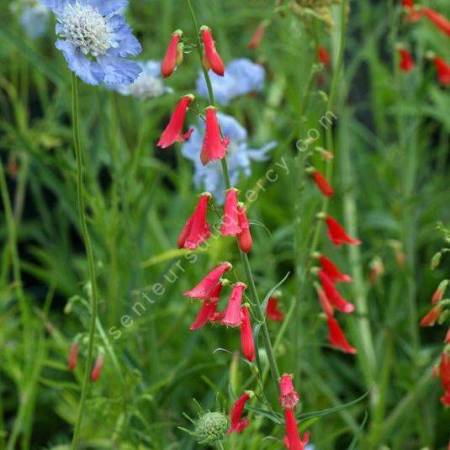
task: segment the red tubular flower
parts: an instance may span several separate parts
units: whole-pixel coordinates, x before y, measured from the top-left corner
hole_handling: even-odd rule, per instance
[[[94,366],[91,373],[91,379],[94,383],[95,382],[100,378],[102,371],[104,363],[104,355],[103,353],[99,353],[94,364]]]
[[[217,115],[216,107],[210,106],[205,109],[205,119],[206,125],[205,130],[205,134],[200,157],[202,164],[205,165],[211,161],[216,160],[220,160],[224,158],[230,141],[227,137],[223,138],[222,137]]]
[[[334,283],[343,282],[348,283],[352,281],[352,279],[349,275],[342,273],[336,265],[330,259],[323,255],[320,255],[319,260],[320,265],[322,269],[326,274]]]
[[[338,221],[329,215],[325,219],[327,226],[329,239],[331,240],[334,245],[339,246],[344,244],[353,245],[357,245],[362,244],[360,240],[350,237],[346,232],[344,228],[340,225]]]
[[[443,298],[447,287],[449,282],[449,280],[443,280],[439,285],[435,291],[432,297],[431,302],[434,306],[435,305],[440,302]]]
[[[161,65],[161,73],[164,78],[170,77],[176,69],[177,65],[181,64],[183,57],[183,45],[181,40],[183,33],[181,30],[177,30],[171,34],[172,36]]]
[[[211,233],[207,220],[208,201],[211,196],[208,192],[201,195],[201,196],[195,210],[186,223],[181,232],[178,239],[178,248],[194,249],[204,242],[210,237]]]
[[[238,236],[238,244],[240,249],[245,253],[249,253],[251,250],[253,245],[253,241],[250,229],[250,226],[245,206],[241,202],[238,205],[238,220],[239,226],[242,230]]]
[[[346,353],[352,354],[356,354],[357,350],[349,344],[342,329],[337,321],[334,317],[327,317],[328,332],[329,330],[328,338],[330,343],[333,347]]]
[[[288,374],[283,374],[279,380],[279,385],[280,395],[279,399],[281,407],[285,409],[289,409],[293,410],[296,406],[300,400],[300,397],[298,393],[295,389],[293,383],[293,379],[292,375]]]
[[[440,305],[438,303],[438,305],[434,307],[424,316],[420,322],[420,326],[425,327],[429,327],[434,326],[437,321],[442,313],[442,309]]]
[[[331,186],[328,182],[326,178],[317,170],[313,168],[312,168],[308,171],[317,187],[322,193],[324,196],[329,197],[333,196],[334,192],[333,188]]]
[[[444,86],[450,86],[450,65],[446,63],[444,59],[439,57],[435,57],[434,59],[434,63],[438,74],[438,79],[440,83]]]
[[[75,342],[71,345],[68,357],[68,369],[72,371],[76,368],[78,360],[79,346],[77,342]]]
[[[286,432],[284,442],[286,449],[291,450],[304,450],[306,445],[309,441],[309,434],[307,433],[304,434],[303,438],[300,436],[294,412],[292,409],[285,409],[284,413],[285,415],[285,428]]]
[[[415,7],[414,6],[414,1],[412,0],[402,0],[402,3],[403,7],[407,8],[407,9]]]
[[[249,422],[248,418],[242,418],[243,411],[247,402],[251,397],[251,393],[245,392],[233,405],[230,412],[230,419],[231,425],[227,432],[229,434],[234,433],[232,432],[240,433],[245,430],[248,426]]]
[[[170,119],[157,144],[158,147],[165,149],[177,142],[183,142],[189,139],[194,129],[190,129],[185,133],[183,133],[183,127],[187,111],[191,102],[196,98],[191,94],[182,97],[175,109]]]
[[[222,224],[220,231],[223,236],[236,236],[242,231],[239,225],[238,210],[238,189],[232,188],[227,190],[224,207],[224,212]]]
[[[450,327],[447,331],[446,336],[444,340],[445,345],[446,344],[450,344]]]
[[[336,288],[333,282],[325,272],[321,270],[318,275],[323,289],[329,301],[335,308],[344,313],[348,314],[353,312],[355,308],[353,304],[348,302],[344,299]]]
[[[315,284],[316,291],[319,299],[320,304],[323,310],[327,317],[328,318],[333,316],[334,314],[334,309],[324,291],[318,284]]]
[[[201,308],[199,311],[195,321],[191,324],[190,329],[192,331],[198,330],[204,326],[215,317],[216,312],[218,303],[218,299],[210,299],[204,300]]]
[[[265,21],[262,21],[257,27],[250,40],[248,44],[248,48],[250,49],[254,49],[259,48],[264,37],[266,31],[267,25]]]
[[[319,46],[317,50],[317,58],[319,62],[325,66],[328,66],[330,63],[331,59],[328,51],[327,48],[323,46]]]
[[[251,362],[255,360],[256,355],[252,329],[249,310],[247,306],[242,306],[241,311],[241,320],[240,331],[241,349],[242,353],[247,360]]]
[[[398,51],[400,56],[399,67],[403,72],[407,73],[413,70],[415,66],[415,63],[411,54],[407,49],[403,48],[398,48]]]
[[[431,22],[441,31],[448,36],[450,36],[450,21],[442,15],[437,12],[431,8],[423,7],[419,9],[425,17]]]
[[[444,406],[450,406],[450,355],[448,352],[444,351],[441,356],[441,359],[439,367],[439,375],[444,392],[444,394],[441,398],[441,401]]]
[[[207,70],[210,69],[218,75],[223,76],[225,71],[225,67],[223,62],[219,54],[216,49],[215,43],[212,34],[211,29],[207,26],[203,26],[200,28],[200,32],[203,43],[204,49],[203,58],[203,62],[204,66]]]
[[[233,285],[233,288],[228,300],[228,303],[225,311],[225,315],[221,324],[232,327],[236,327],[240,326],[242,321],[241,314],[241,305],[244,292],[247,286],[243,282],[238,282]]]
[[[183,295],[190,298],[199,299],[208,299],[212,297],[214,291],[220,283],[220,279],[224,274],[226,272],[232,268],[232,264],[228,262],[223,262],[211,271],[192,289],[183,293]]]
[[[279,301],[278,299],[274,297],[270,297],[268,301],[266,311],[266,315],[269,320],[276,321],[282,321],[284,318],[284,314],[279,308]]]

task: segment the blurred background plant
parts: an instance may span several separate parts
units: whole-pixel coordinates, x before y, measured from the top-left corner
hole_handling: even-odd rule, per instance
[[[439,282],[449,277],[449,257],[445,252],[439,265],[431,269],[429,261],[443,246],[437,223],[450,224],[449,183],[450,92],[438,77],[431,52],[450,62],[449,38],[428,21],[408,22],[406,9],[396,2],[349,2],[343,71],[332,78],[339,56],[341,6],[332,2],[213,1],[206,7],[195,1],[201,22],[211,26],[226,64],[237,58],[248,58],[265,68],[264,88],[231,99],[220,111],[234,117],[246,130],[249,149],[276,142],[266,161],[252,162],[240,175],[240,190],[258,195],[250,210],[257,244],[251,257],[260,292],[267,292],[289,273],[281,287],[280,308],[286,312],[293,301],[299,300],[295,316],[277,346],[281,370],[294,371],[297,388],[302,394],[302,421],[316,450],[356,448],[371,449],[445,449],[448,443],[450,415],[439,402],[443,390],[431,371],[441,356],[446,329],[438,327],[420,329],[419,321],[430,310],[430,300]],[[233,251],[231,242],[219,240],[195,254],[196,262],[175,247],[177,235],[194,204],[194,167],[179,151],[160,152],[155,145],[177,98],[187,92],[195,92],[199,66],[187,60],[171,79],[164,82],[150,66],[137,87],[123,93],[81,85],[82,138],[87,152],[87,207],[97,264],[100,304],[94,351],[105,356],[100,378],[91,385],[81,436],[86,449],[192,449],[199,445],[178,427],[191,427],[184,415],[195,416],[195,398],[206,411],[225,412],[250,381],[245,364],[232,351],[238,346],[235,334],[220,328],[188,331],[196,312],[180,293],[193,286],[218,259],[225,260]],[[70,116],[70,79],[65,62],[54,46],[53,19],[35,2],[7,2],[0,20],[0,78],[1,224],[2,250],[0,280],[0,449],[68,449],[76,414],[82,375],[81,364],[69,372],[67,360],[75,344],[79,360],[85,359],[91,290],[76,209],[75,173]],[[294,276],[304,254],[303,244],[322,199],[298,169],[298,141],[318,147],[317,166],[329,142],[322,122],[334,78],[333,112],[338,119],[327,126],[335,145],[333,214],[341,216],[348,230],[363,239],[362,247],[336,251],[325,243],[324,248],[355,281],[343,291],[357,306],[356,316],[344,322],[350,341],[360,350],[355,358],[334,352],[326,344],[326,332],[312,283]],[[196,42],[186,4],[176,1],[146,2],[134,0],[126,14],[143,47],[142,61],[160,61],[173,29],[182,28],[191,44]],[[270,427],[271,419],[250,408],[251,426],[224,444],[229,449],[281,449],[282,429]],[[401,68],[397,45],[407,46],[415,62],[408,72]],[[263,22],[266,36],[255,50],[247,48],[254,31]],[[426,4],[450,18],[448,1],[436,0]],[[330,62],[318,66],[319,49],[327,49]],[[269,328],[275,340],[283,325],[272,321]],[[277,182],[267,180],[267,169],[276,167]],[[187,44],[185,59],[194,60],[193,47]],[[326,8],[326,16],[318,17],[317,7]],[[287,170],[275,166],[285,160]]]

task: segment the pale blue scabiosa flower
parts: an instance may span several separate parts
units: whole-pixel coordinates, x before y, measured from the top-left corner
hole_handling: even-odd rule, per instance
[[[227,105],[233,98],[255,92],[259,92],[263,89],[265,80],[265,70],[261,65],[254,63],[248,59],[244,58],[240,58],[232,61],[227,65],[224,76],[219,76],[211,71],[210,76],[216,100],[220,105]],[[197,91],[201,97],[208,98],[208,92],[206,83],[202,72],[197,80]]]
[[[156,98],[168,92],[172,92],[171,88],[165,86],[161,74],[161,63],[153,60],[142,62],[137,62],[141,68],[142,71],[138,77],[133,83],[125,85],[119,85],[113,89],[125,96],[131,96],[142,99]]]
[[[267,144],[259,149],[253,149],[249,148],[247,131],[233,117],[218,112],[218,117],[223,135],[230,139],[230,143],[227,151],[227,159],[231,183],[235,187],[241,174],[248,177],[251,173],[251,161],[265,161],[268,157],[267,153],[275,147],[275,141]],[[198,188],[202,185],[204,190],[212,193],[219,204],[222,204],[224,200],[224,192],[226,188],[220,161],[210,162],[204,167],[200,160],[200,154],[204,133],[204,124],[203,122],[197,127],[193,127],[193,132],[189,140],[184,143],[181,150],[184,157],[193,161],[195,170],[194,179],[194,184]]]
[[[38,2],[38,0],[16,0],[11,5],[11,11],[19,16],[20,24],[27,35],[32,39],[36,39],[44,35],[49,24],[50,12],[48,8]]]
[[[94,85],[104,84],[110,86],[130,84],[137,78],[141,71],[141,67],[136,63],[125,58],[137,55],[141,52],[141,46],[139,42],[133,35],[122,14],[129,0],[41,0],[41,2],[55,13],[57,19],[56,32],[59,38],[56,42],[56,47],[61,50],[71,70],[85,82]]]

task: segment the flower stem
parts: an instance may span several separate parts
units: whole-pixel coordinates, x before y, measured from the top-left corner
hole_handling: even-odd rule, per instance
[[[98,301],[98,292],[96,279],[94,254],[88,228],[86,211],[84,193],[84,158],[80,135],[78,81],[75,75],[72,73],[72,118],[74,149],[77,169],[77,202],[81,231],[87,257],[89,278],[91,289],[91,315],[89,329],[89,333],[88,352],[85,364],[81,393],[77,416],[74,429],[71,449],[76,450],[78,445],[85,404],[87,396],[91,363],[93,359],[94,342],[97,317]]]

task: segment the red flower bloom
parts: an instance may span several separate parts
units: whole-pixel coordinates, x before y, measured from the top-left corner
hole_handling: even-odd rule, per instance
[[[183,33],[181,30],[177,30],[171,34],[172,36],[161,65],[161,73],[164,78],[170,77],[176,69],[177,65],[181,64],[183,57],[183,45],[181,41],[180,43]]]
[[[238,210],[238,189],[232,188],[227,190],[224,207],[224,212],[222,225],[220,231],[223,236],[236,236],[242,231],[239,225]]]
[[[102,371],[104,363],[104,355],[103,353],[99,353],[94,364],[94,366],[91,373],[91,379],[94,383],[95,382],[100,378]]]
[[[399,56],[400,54],[399,68],[404,72],[409,72],[413,70],[415,66],[415,63],[411,54],[407,49],[403,48],[398,48]]]
[[[333,282],[325,272],[321,270],[318,275],[323,289],[329,301],[335,308],[344,313],[348,314],[353,312],[355,308],[353,304],[348,302],[344,299],[336,288]]]
[[[293,409],[285,409],[284,413],[285,415],[285,426],[286,434],[284,440],[285,447],[289,450],[304,450],[306,445],[309,441],[309,434],[305,433],[302,439],[299,433],[295,416]]]
[[[336,265],[330,259],[323,255],[319,255],[319,262],[323,271],[334,283],[343,282],[348,283],[352,281],[352,279],[349,275],[342,273]]]
[[[337,246],[345,244],[352,245],[357,245],[362,244],[360,240],[350,237],[346,232],[344,228],[340,225],[338,221],[329,215],[325,219],[327,225],[328,231],[328,235],[333,244]]]
[[[315,286],[316,290],[319,300],[322,309],[328,318],[333,317],[334,313],[334,309],[324,291],[319,285],[315,283]]]
[[[230,140],[227,138],[222,138],[219,124],[215,107],[210,106],[205,109],[205,123],[206,121],[205,134],[200,157],[202,164],[205,165],[211,161],[216,160],[224,159]]]
[[[250,319],[250,314],[249,310],[247,306],[242,306],[241,311],[241,320],[240,331],[241,349],[242,353],[247,360],[251,362],[255,360],[256,355],[255,352],[255,348],[253,336],[253,332]]]
[[[444,340],[445,345],[446,344],[450,344],[450,327],[447,331],[446,336]]]
[[[255,49],[259,47],[260,46],[263,39],[266,31],[267,25],[265,21],[262,21],[257,27],[250,40],[248,44],[248,48],[251,49]]]
[[[441,401],[444,406],[450,406],[450,354],[445,351],[441,354],[441,359],[439,367],[439,375],[444,392],[444,394],[441,398]]]
[[[342,329],[337,321],[334,317],[328,317],[327,320],[328,328],[329,332],[328,337],[330,343],[333,347],[346,353],[352,354],[356,354],[357,350],[349,344]]]
[[[207,323],[215,318],[218,303],[218,299],[215,298],[211,299],[204,300],[201,308],[199,311],[195,321],[191,324],[190,329],[192,331],[198,330],[207,324]],[[220,286],[222,285],[217,285]]]
[[[450,36],[450,22],[443,16],[436,11],[431,8],[425,7],[419,9],[423,14],[429,20],[441,31],[448,36]]]
[[[183,294],[184,296],[196,299],[208,299],[212,297],[215,290],[220,283],[220,279],[223,275],[226,272],[232,268],[232,264],[228,262],[222,263],[211,271],[191,290],[187,291]]]
[[[278,299],[274,297],[270,297],[267,304],[266,313],[268,319],[274,321],[282,321],[284,318],[284,314],[279,308],[279,301]]]
[[[251,397],[250,393],[246,392],[233,404],[231,409],[230,416],[231,425],[227,433],[230,434],[234,432],[241,433],[244,429],[248,427],[249,423],[248,418],[242,418],[243,411],[247,402]]]
[[[435,57],[434,62],[436,69],[438,73],[438,79],[441,84],[445,86],[450,86],[450,65],[446,63],[444,59],[439,57]]]
[[[238,219],[239,227],[241,228],[241,232],[238,236],[238,244],[240,249],[245,253],[249,253],[251,250],[253,245],[253,241],[250,229],[250,226],[245,206],[241,203],[239,203],[238,208]]]
[[[204,65],[207,70],[210,69],[218,75],[223,76],[225,71],[224,64],[218,52],[217,52],[211,30],[208,26],[203,26],[200,28],[200,32],[204,47],[203,62]]]
[[[319,46],[317,50],[317,58],[319,62],[325,66],[328,66],[330,63],[331,59],[328,51],[327,48],[323,46]]]
[[[233,285],[233,288],[228,300],[228,303],[225,311],[225,315],[221,324],[232,327],[236,327],[240,326],[242,321],[241,314],[241,305],[244,292],[247,286],[243,282],[238,282]]]
[[[414,6],[414,1],[412,0],[402,0],[402,3],[403,7],[407,8],[410,9],[408,8],[413,8]]]
[[[208,192],[201,195],[201,196],[195,210],[186,223],[181,232],[178,239],[178,248],[194,249],[204,242],[210,237],[211,233],[207,220],[208,201],[211,196]]]
[[[449,282],[449,280],[443,280],[439,285],[435,291],[430,302],[434,305],[438,303],[442,300]]]
[[[68,359],[68,369],[72,371],[76,368],[78,360],[79,346],[77,342],[73,342],[70,348]]]
[[[434,307],[424,316],[420,322],[420,326],[425,327],[427,327],[434,326],[436,322],[439,318],[442,312],[442,308],[439,304],[438,305]]]
[[[190,129],[185,133],[183,135],[183,127],[187,111],[191,102],[194,100],[194,96],[190,94],[182,97],[175,109],[170,119],[157,144],[157,146],[165,149],[177,142],[183,142],[189,139],[194,129]]]
[[[333,188],[331,186],[328,182],[326,178],[317,170],[313,168],[312,168],[308,170],[308,172],[311,176],[313,178],[314,182],[319,190],[321,191],[323,195],[329,197],[333,196],[334,192]]]
[[[288,374],[283,374],[279,380],[279,385],[280,395],[279,399],[281,407],[285,409],[289,409],[293,410],[296,406],[300,400],[300,397],[298,393],[295,389],[293,383],[293,379],[292,375]]]

